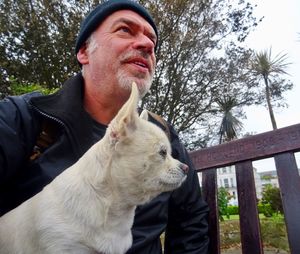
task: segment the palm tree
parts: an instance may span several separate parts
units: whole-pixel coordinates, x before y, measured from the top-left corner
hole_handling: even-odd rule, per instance
[[[217,98],[217,100],[216,101],[219,107],[221,112],[223,112],[223,115],[221,123],[219,130],[219,144],[235,139],[238,135],[238,133],[242,128],[243,125],[241,121],[235,116],[234,115],[232,111],[238,104],[237,100],[233,97],[229,96],[225,96],[221,98]]]
[[[290,63],[286,62],[287,58],[287,54],[279,54],[272,58],[271,48],[268,50],[266,50],[256,53],[252,64],[251,68],[255,76],[263,79],[265,86],[265,92],[266,100],[272,125],[273,129],[277,129],[277,126],[271,102],[271,92],[270,87],[271,77],[277,74],[289,74],[285,70]]]

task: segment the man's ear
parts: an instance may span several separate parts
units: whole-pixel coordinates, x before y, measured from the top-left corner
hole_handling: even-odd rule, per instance
[[[138,102],[139,98],[139,92],[136,84],[133,82],[129,99],[127,101],[122,107],[119,111],[115,118],[110,123],[108,128],[111,141],[114,144],[120,140],[127,137],[137,128],[137,122],[139,119],[137,111]]]
[[[82,64],[83,65],[89,63],[87,48],[87,44],[85,43],[84,43],[79,50],[77,54],[77,58],[78,62]]]

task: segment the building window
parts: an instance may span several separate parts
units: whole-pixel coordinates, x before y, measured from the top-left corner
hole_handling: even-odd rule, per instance
[[[225,188],[229,188],[229,182],[227,178],[224,178],[224,186]]]

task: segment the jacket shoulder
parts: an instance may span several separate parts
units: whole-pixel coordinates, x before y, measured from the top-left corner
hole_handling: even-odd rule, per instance
[[[24,162],[31,152],[32,148],[34,145],[39,128],[39,121],[37,116],[31,108],[29,102],[32,97],[40,96],[41,95],[37,92],[26,94],[19,96],[10,96],[1,101],[0,102],[0,127],[1,131],[0,148],[3,151],[0,155],[0,178],[4,181],[14,175],[16,171],[20,169]]]
[[[169,140],[171,140],[171,135],[170,124],[161,116],[153,112],[147,110],[148,115],[150,115],[150,121],[156,123],[164,131]]]
[[[8,96],[6,99],[11,101],[17,105],[21,105],[25,103],[28,104],[32,98],[37,97],[43,96],[41,92],[35,91],[33,92],[32,92],[20,95]]]

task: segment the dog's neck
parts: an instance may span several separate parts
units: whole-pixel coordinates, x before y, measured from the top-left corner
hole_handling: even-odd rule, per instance
[[[85,160],[80,160],[76,163],[76,167],[71,167],[68,171],[62,172],[66,176],[55,179],[55,184],[59,184],[66,191],[73,192],[74,200],[62,200],[59,202],[65,202],[69,207],[71,212],[76,214],[76,216],[81,216],[94,219],[90,223],[93,225],[116,224],[123,221],[119,218],[133,219],[136,204],[127,202],[129,200],[124,192],[113,178],[111,174],[111,164],[112,157],[107,151],[107,147],[102,146],[101,141],[93,146],[91,149],[97,149],[98,155],[100,156],[95,157],[95,151],[93,152],[89,150],[85,156]],[[86,189],[85,193],[81,193],[78,195],[80,189]],[[72,178],[72,181],[64,181],[67,178]],[[106,216],[97,216],[97,214],[101,214]],[[62,199],[66,196],[60,195]],[[79,209],[75,213],[74,209]],[[66,182],[70,183],[66,186]]]

